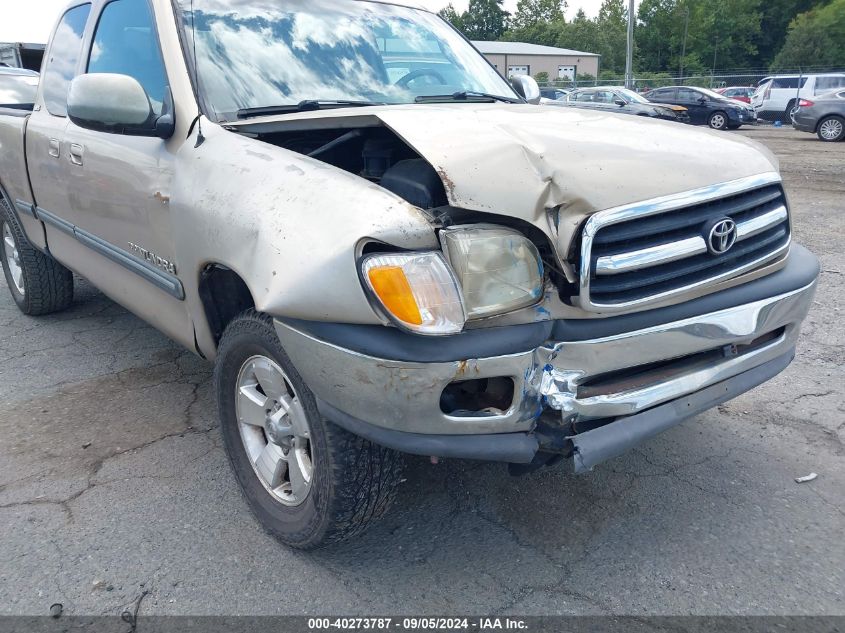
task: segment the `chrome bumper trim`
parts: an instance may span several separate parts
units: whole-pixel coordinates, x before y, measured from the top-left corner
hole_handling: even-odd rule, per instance
[[[594,340],[571,342],[550,342],[537,349],[511,355],[450,362],[418,363],[373,358],[320,340],[277,320],[275,326],[281,342],[297,369],[316,396],[346,414],[382,428],[411,433],[453,435],[509,433],[530,431],[544,408],[559,410],[563,418],[574,420],[605,418],[631,415],[696,392],[793,351],[800,327],[811,305],[816,288],[816,282],[786,294],[668,324]],[[613,372],[680,358],[733,345],[743,345],[783,328],[782,336],[741,355],[668,374],[656,382],[625,391],[589,397],[578,397],[579,387],[598,376]],[[467,417],[448,415],[440,410],[440,395],[451,382],[499,376],[508,376],[515,382],[514,404],[506,411]]]

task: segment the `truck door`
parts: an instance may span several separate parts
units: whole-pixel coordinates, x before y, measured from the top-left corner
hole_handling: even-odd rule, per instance
[[[110,296],[181,343],[193,348],[193,330],[184,301],[170,221],[170,192],[178,140],[171,138],[171,144],[157,137],[132,136],[84,129],[70,121],[65,132],[70,174],[68,181],[69,212],[66,219],[73,224],[90,252],[79,251],[73,263],[79,271]],[[103,4],[97,16],[82,73],[121,73],[135,78],[146,91],[156,114],[160,114],[169,85],[149,0],[112,0]]]
[[[86,3],[68,9],[60,20],[51,40],[34,110],[29,120],[26,131],[26,158],[34,200],[38,207],[47,212],[43,217],[63,217],[69,210],[67,191],[68,169],[67,148],[64,144],[64,135],[67,124],[67,96],[70,83],[77,72],[83,47],[85,27],[91,11],[91,3]],[[71,238],[52,231],[49,223],[46,228],[48,237],[52,235],[58,240]]]

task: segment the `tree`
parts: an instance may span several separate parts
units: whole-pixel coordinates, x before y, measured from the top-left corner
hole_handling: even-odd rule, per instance
[[[806,12],[815,6],[821,4],[818,0],[766,0],[761,7],[761,23],[760,34],[757,44],[758,52],[756,62],[768,65],[782,48],[786,40],[788,27],[792,21],[798,14]]]
[[[463,18],[456,10],[451,2],[449,4],[438,12],[438,15],[450,23],[459,30],[463,31]]]
[[[515,30],[533,27],[539,24],[545,24],[564,21],[564,11],[567,7],[567,0],[519,0],[517,4],[517,9],[511,22],[511,28]]]
[[[508,13],[502,8],[503,0],[470,0],[468,9],[461,17],[463,31],[468,38],[475,40],[497,40],[506,32]]]
[[[625,0],[603,0],[596,22],[598,39],[594,46],[597,50],[589,52],[599,52],[602,56],[602,67],[617,73],[623,73],[625,69],[627,42],[627,27],[628,21],[626,4]]]
[[[772,68],[798,68],[812,66],[845,66],[845,0],[833,0],[828,4],[798,15],[790,24],[785,43],[772,64]]]

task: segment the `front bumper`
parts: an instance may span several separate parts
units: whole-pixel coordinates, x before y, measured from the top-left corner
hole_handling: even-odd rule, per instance
[[[600,430],[702,393],[713,387],[734,398],[738,381],[754,387],[748,374],[764,367],[782,370],[793,356],[801,324],[808,311],[816,288],[817,260],[805,250],[795,245],[786,270],[770,276],[780,275],[788,283],[783,292],[677,319],[590,338],[567,334],[570,322],[557,322],[550,332],[557,337],[521,352],[441,362],[418,362],[377,357],[319,338],[295,324],[276,320],[276,328],[282,344],[316,397],[325,416],[355,432],[391,446],[414,453],[520,462],[530,461],[540,445],[532,435],[539,417],[553,411],[562,428],[577,429],[580,423],[601,426]],[[514,382],[513,401],[507,410],[443,412],[440,395],[451,383],[505,376]],[[730,290],[751,298],[754,284],[773,283],[765,278]],[[698,412],[702,399],[687,404],[683,410]],[[595,325],[606,330],[613,327],[610,320]],[[679,411],[669,421],[684,420]],[[703,401],[716,402],[711,394]],[[771,377],[767,372],[757,384]]]

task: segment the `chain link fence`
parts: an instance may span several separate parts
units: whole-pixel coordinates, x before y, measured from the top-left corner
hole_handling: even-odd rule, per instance
[[[635,73],[634,87],[638,92],[666,86],[685,85],[713,89],[742,86],[755,87],[766,78],[777,75],[797,75],[839,73],[845,73],[845,68],[820,67],[786,68],[774,70],[761,68],[757,69],[733,69],[721,70],[716,73],[689,73],[645,72]],[[578,77],[574,80],[543,81],[539,83],[545,87],[556,87],[568,89],[591,86],[625,86],[625,75],[602,72],[599,77],[585,76]]]

